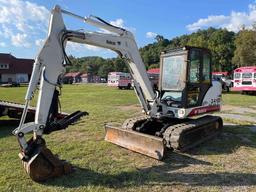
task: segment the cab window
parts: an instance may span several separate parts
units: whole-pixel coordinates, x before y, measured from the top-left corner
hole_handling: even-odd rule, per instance
[[[202,81],[205,82],[210,82],[210,55],[208,53],[204,53],[203,56],[203,74]]]
[[[164,57],[163,60],[163,67],[162,72],[163,70],[162,77],[162,88],[166,90],[182,90],[184,87],[183,79],[185,68],[185,66],[184,55],[176,55],[174,56]]]
[[[192,50],[190,54],[190,61],[189,78],[189,82],[192,83],[199,83],[200,79],[199,66],[200,68],[200,51],[198,50]]]

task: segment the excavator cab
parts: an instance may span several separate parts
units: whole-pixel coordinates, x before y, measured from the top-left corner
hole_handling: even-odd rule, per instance
[[[192,47],[187,46],[182,48],[163,52],[161,55],[160,74],[160,78],[159,87],[161,95],[161,101],[165,103],[168,107],[183,108],[189,108],[199,106],[201,106],[203,101],[204,96],[209,88],[210,88],[212,83],[211,80],[211,57],[209,49],[202,48]]]

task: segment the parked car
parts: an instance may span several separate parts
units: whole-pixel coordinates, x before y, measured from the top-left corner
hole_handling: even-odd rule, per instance
[[[132,87],[132,78],[130,74],[131,73],[117,72],[110,72],[108,75],[108,79],[107,84],[108,86],[117,87],[120,89],[131,89]]]
[[[228,72],[213,72],[212,75],[212,79],[215,80],[220,81],[222,85],[222,89],[225,91],[229,92],[231,87],[233,86],[233,82],[231,78],[229,78]]]

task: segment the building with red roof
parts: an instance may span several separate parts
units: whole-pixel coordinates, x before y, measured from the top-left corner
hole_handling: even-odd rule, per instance
[[[31,75],[33,67],[34,60],[32,59],[17,58],[10,54],[2,53],[0,53],[0,83],[11,83],[15,82],[20,83],[24,83],[29,82]]]
[[[65,74],[63,80],[64,83],[70,83],[68,84],[77,83],[81,82],[81,77],[82,73],[80,72],[69,72]]]
[[[151,68],[153,69],[149,69],[147,72],[147,73],[154,74],[160,74],[160,68]]]
[[[152,68],[151,70],[150,68],[147,72],[149,79],[154,89],[158,89],[159,80],[160,68]]]

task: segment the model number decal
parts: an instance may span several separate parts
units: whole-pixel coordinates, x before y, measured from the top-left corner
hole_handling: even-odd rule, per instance
[[[210,105],[211,106],[215,105],[219,105],[221,100],[222,99],[218,98],[216,99],[211,99],[209,106]]]

